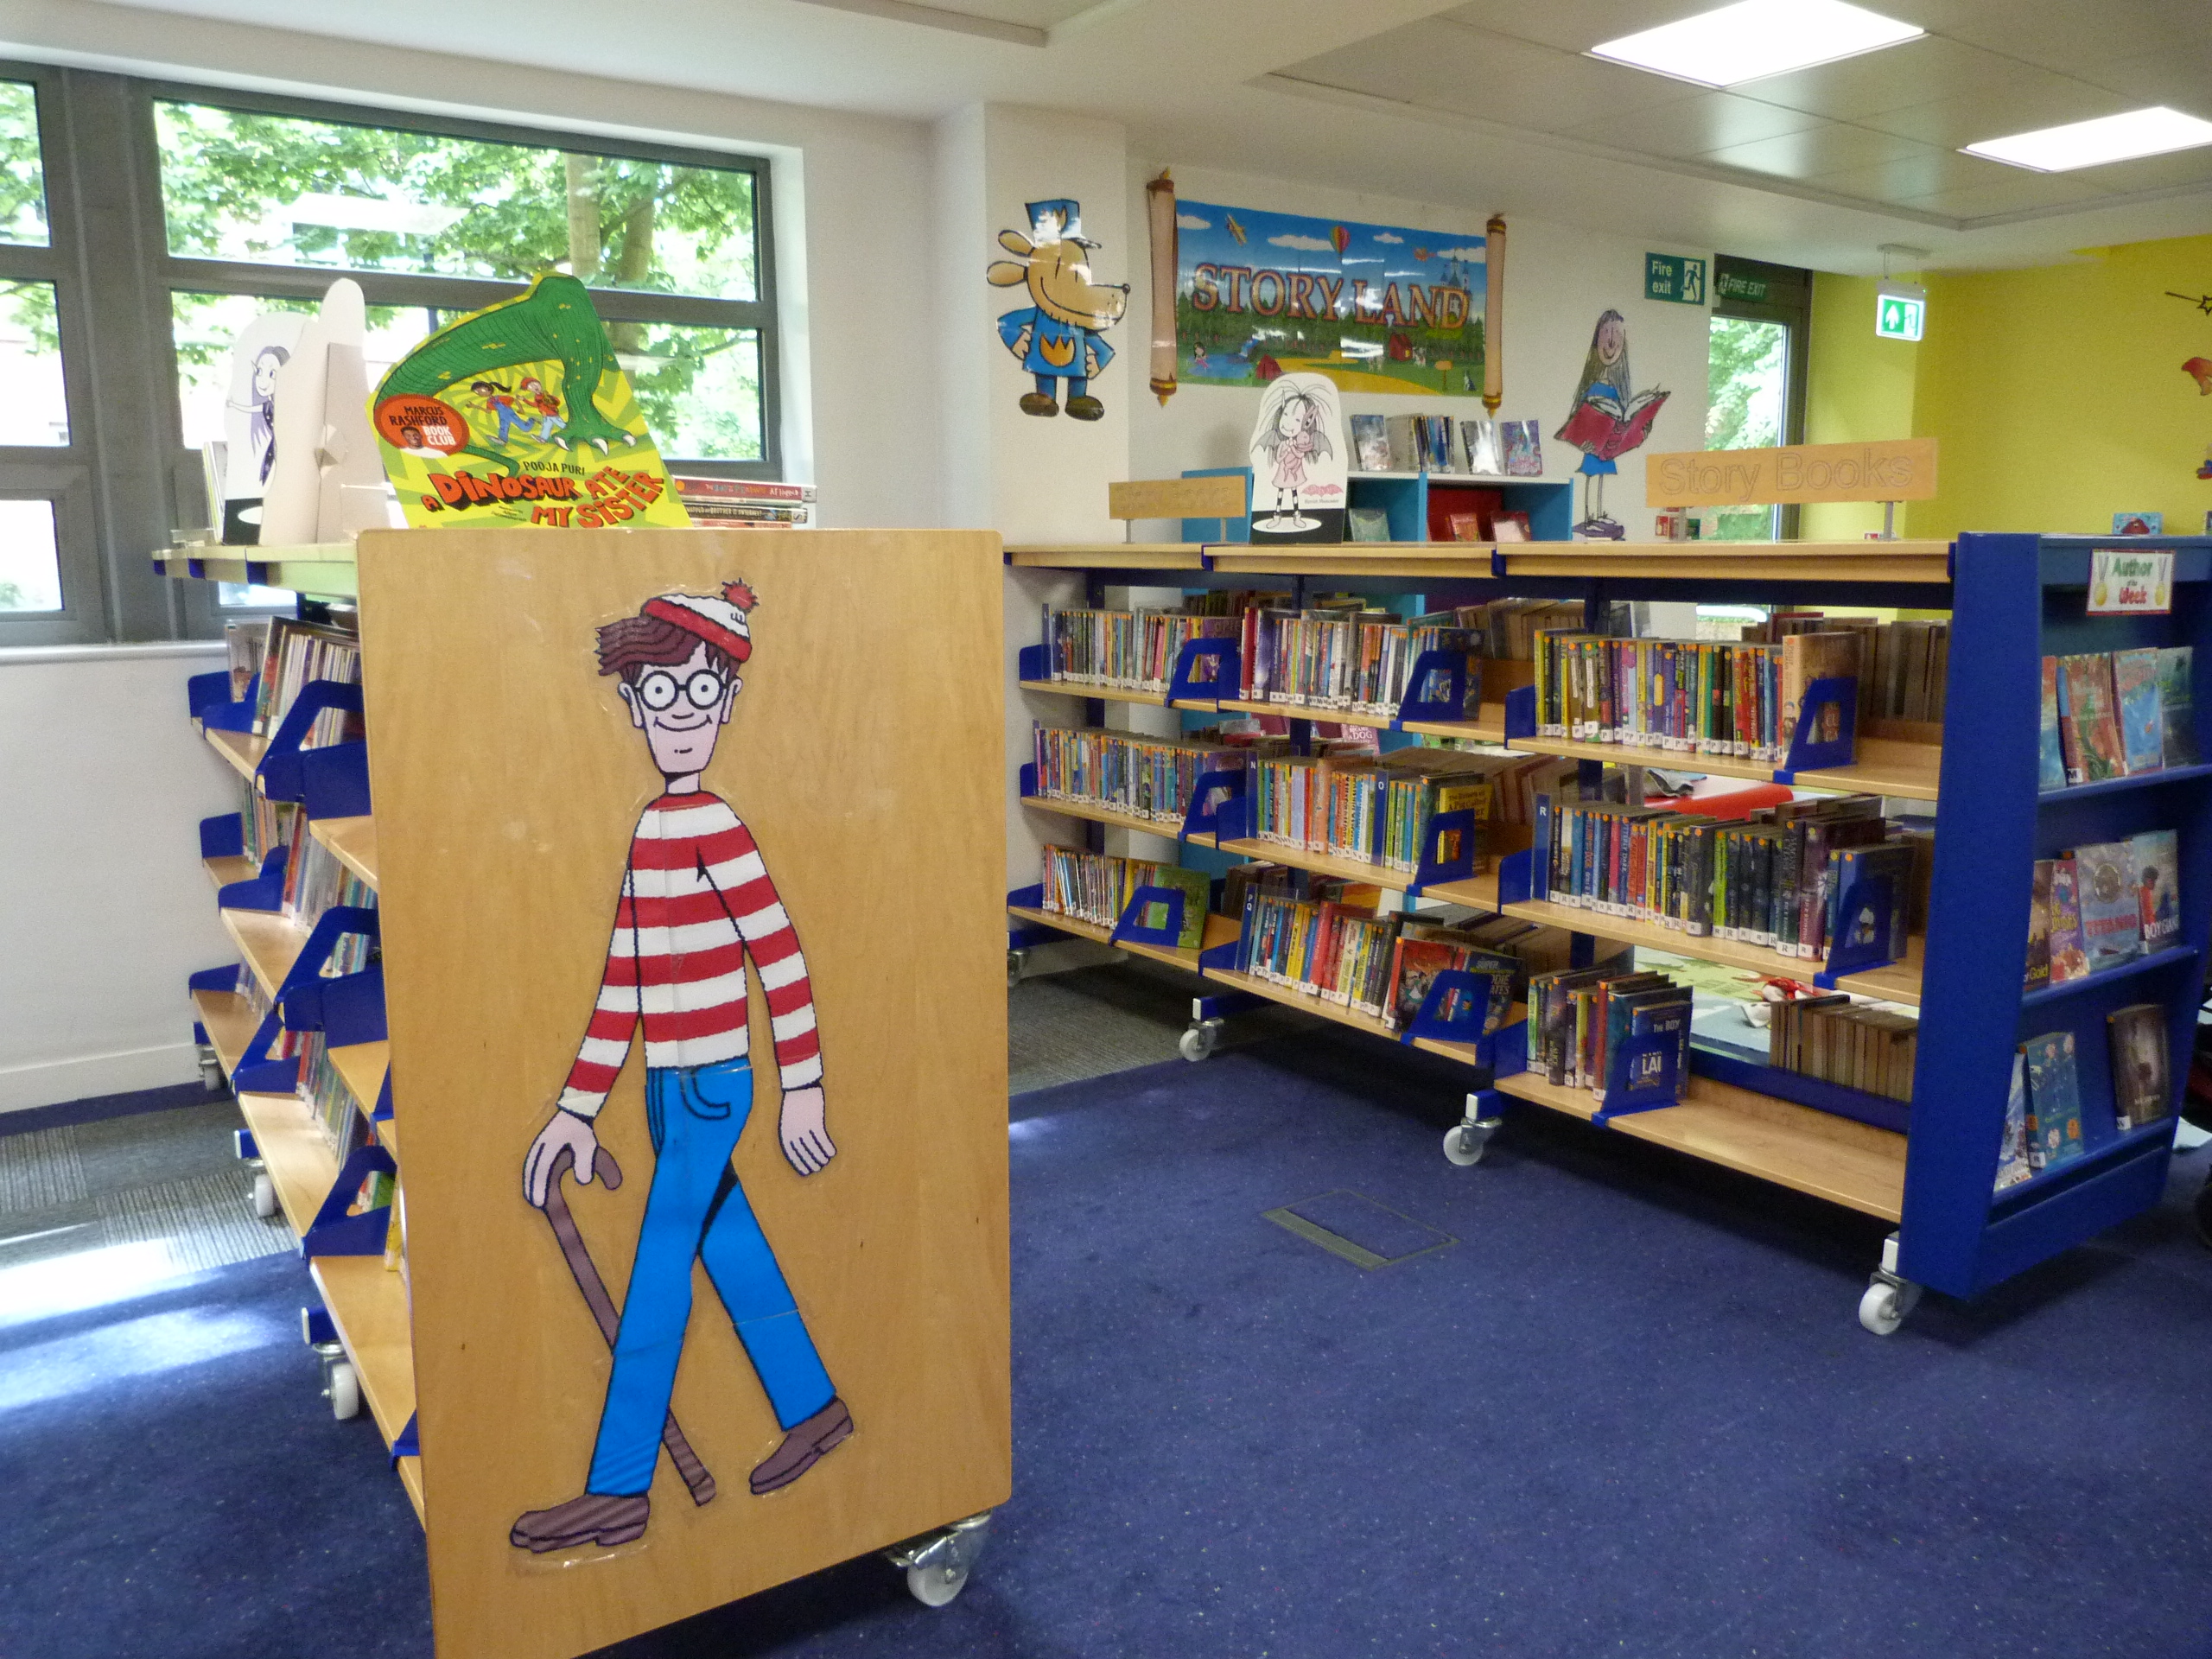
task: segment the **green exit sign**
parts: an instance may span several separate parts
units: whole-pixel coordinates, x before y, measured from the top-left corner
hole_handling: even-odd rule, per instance
[[[1926,290],[1918,284],[1884,283],[1877,290],[1877,334],[1879,338],[1905,341],[1919,341],[1923,338],[1926,317]]]
[[[1700,257],[1648,252],[1646,256],[1646,299],[1703,306],[1707,301],[1707,261]]]

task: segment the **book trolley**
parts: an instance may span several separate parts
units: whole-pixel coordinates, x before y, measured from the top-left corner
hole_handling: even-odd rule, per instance
[[[428,1536],[435,1632],[441,1654],[570,1656],[874,1550],[887,1553],[921,1600],[942,1605],[963,1587],[1011,1479],[1003,1014],[995,995],[1002,847],[973,825],[992,821],[1002,786],[1003,692],[991,601],[999,540],[976,532],[458,530],[367,532],[356,547],[202,550],[156,561],[179,578],[296,583],[307,614],[318,599],[359,603],[362,683],[310,683],[264,739],[224,672],[194,680],[190,710],[211,747],[267,798],[300,801],[311,834],[377,895],[303,926],[283,912],[283,852],[251,866],[236,814],[203,822],[200,844],[239,961],[193,976],[197,1034],[238,1095],[259,1209],[291,1224],[315,1295],[302,1319],[340,1418],[366,1404]],[[543,1211],[523,1196],[523,1156],[553,1107],[620,944],[614,901],[634,880],[624,849],[663,784],[593,645],[595,632],[662,594],[718,596],[733,579],[749,584],[753,643],[705,783],[741,812],[802,948],[835,1156],[807,1172],[778,1142],[776,1072],[798,1016],[771,1014],[771,984],[747,944],[756,1123],[735,1154],[739,1210],[750,1199],[853,1426],[789,1485],[764,1490],[760,1471],[783,1430],[718,1292],[699,1274],[642,1539],[537,1553],[508,1535],[518,1516],[582,1491],[618,1310],[677,1132],[647,1094],[640,1041],[606,1098],[592,1185],[559,1164]],[[301,1096],[298,1060],[270,1058],[281,1030],[317,1030],[374,1135],[340,1158]],[[321,707],[363,711],[368,740],[302,747]],[[365,970],[323,973],[340,938],[365,933],[381,946]],[[364,1179],[395,1175],[398,1204],[359,1208]],[[701,1094],[668,1109],[726,1122],[732,1107]],[[595,1298],[568,1251],[573,1243],[603,1269]],[[270,1012],[257,1020],[239,975],[251,974]]]
[[[1181,827],[1059,799],[1032,798],[1031,808],[1566,929],[1583,964],[1599,939],[1700,958],[1919,1008],[1919,1039],[1909,1105],[1692,1047],[1688,1077],[1629,1046],[1602,1106],[1591,1092],[1552,1086],[1529,1068],[1525,1008],[1486,1036],[1436,1018],[1437,990],[1405,1030],[1234,969],[1238,922],[1210,915],[1199,950],[1173,949],[1175,892],[1141,888],[1111,930],[1041,910],[1036,888],[1008,895],[1013,950],[1069,932],[1189,969],[1204,982],[1182,1052],[1194,1061],[1211,1052],[1224,1014],[1262,998],[1463,1063],[1471,1072],[1465,1120],[1446,1133],[1446,1156],[1472,1165],[1510,1104],[1537,1104],[1897,1224],[1859,1309],[1869,1331],[1893,1332],[1924,1288],[1968,1298],[2158,1202],[2176,1121],[2116,1129],[2104,1015],[2122,1005],[2156,1001],[2167,1009],[2171,1079],[2186,1077],[2212,932],[2212,766],[2189,766],[2038,792],[2040,658],[2152,645],[2192,645],[2194,708],[2212,692],[2212,542],[2129,538],[2127,547],[2172,550],[2175,585],[2171,614],[2090,618],[2085,598],[2094,540],[1973,533],[1948,543],[1292,546],[1261,551],[1243,543],[1009,548],[1010,568],[1085,572],[1094,607],[1108,584],[1239,588],[1262,575],[1338,592],[1419,597],[1417,609],[1506,597],[1581,598],[1593,628],[1608,602],[1638,599],[1950,611],[1952,687],[1941,725],[1875,726],[1851,738],[1851,682],[1828,683],[1845,700],[1845,741],[1824,754],[1800,737],[1783,766],[1694,754],[1642,760],[1647,766],[1935,803],[1935,854],[1926,930],[1899,959],[1846,941],[1823,963],[1548,901],[1527,853],[1507,852],[1480,874],[1436,865],[1433,827],[1422,868],[1409,874],[1247,837],[1236,791],[1209,779]],[[2179,942],[2085,978],[2024,988],[2033,864],[2063,849],[2163,828],[2178,831]],[[2016,1046],[2033,1034],[2070,1030],[2079,1050],[2084,1155],[1995,1190]],[[1428,706],[1421,682],[1389,728],[1574,759],[1589,797],[1607,765],[1635,766],[1652,751],[1536,735],[1527,664],[1485,663],[1478,716]],[[1235,641],[1197,640],[1159,695],[1052,681],[1040,647],[1023,655],[1020,687],[1043,716],[1052,696],[1085,699],[1095,726],[1107,700],[1292,716],[1368,723],[1361,717],[1221,698],[1200,655],[1234,656]],[[1841,902],[1879,925],[1902,894],[1853,888]]]

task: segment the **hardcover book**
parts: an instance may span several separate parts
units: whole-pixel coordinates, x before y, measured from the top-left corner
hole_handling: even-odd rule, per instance
[[[2077,895],[2077,875],[2075,860],[2069,856],[2053,861],[2050,887],[2049,944],[2051,980],[2055,984],[2085,976],[2090,971],[2083,944]]]
[[[2047,791],[2063,788],[2069,780],[2060,726],[2058,658],[2048,655],[2041,659],[2040,752],[2039,788]]]
[[[2039,860],[2033,866],[2024,979],[2025,985],[2030,990],[2049,983],[2052,976],[2050,946],[2050,908],[2053,861]]]
[[[2177,884],[2177,832],[2170,830],[2139,833],[2125,842],[2129,858],[2126,872],[2133,877],[2133,895],[2143,949],[2145,952],[2166,949],[2180,942]]]
[[[2162,1004],[2143,1003],[2116,1009],[2107,1015],[2108,1046],[2113,1079],[2116,1128],[2123,1131],[2157,1122],[2171,1113],[2173,1103],[2170,1072],[2168,1012]]]
[[[2069,784],[2101,781],[2125,775],[2125,755],[2117,718],[2110,655],[2100,653],[2061,658],[2062,733],[2070,721],[2074,741],[2067,754]]]
[[[1355,506],[1347,510],[1347,521],[1350,540],[1356,543],[1385,543],[1390,540],[1387,512],[1380,508]]]
[[[1543,471],[1541,428],[1536,421],[1502,423],[1500,428],[1505,474],[1509,476],[1541,478]]]
[[[2021,1047],[2028,1076],[2027,1128],[2030,1166],[2037,1170],[2054,1168],[2082,1155],[2083,1146],[2075,1038],[2069,1030],[2029,1039]]]
[[[1860,636],[1857,632],[1837,631],[1791,634],[1782,642],[1781,715],[1777,740],[1786,757],[1797,736],[1806,691],[1814,682],[1823,679],[1855,679],[1859,674]],[[1831,742],[1841,736],[1840,711],[1835,703],[1823,701],[1815,710],[1812,729],[1804,734],[1809,741]]]
[[[1380,415],[1353,415],[1349,417],[1357,469],[1363,472],[1386,472],[1393,470],[1393,459],[1387,417]]]
[[[2142,933],[2133,870],[2134,860],[2131,843],[2122,842],[2085,845],[2073,850],[2082,941],[2089,971],[2094,972],[2119,965],[2138,956],[2142,947]]]
[[[2166,647],[2158,652],[2158,682],[2164,765],[2168,767],[2191,766],[2200,763],[2195,736],[2191,681],[2193,668],[2191,646]]]
[[[2158,673],[2158,652],[2152,647],[2114,652],[2113,661],[2115,699],[2119,713],[2125,768],[2129,776],[2158,771],[2164,766]]]
[[[1999,1191],[2027,1179],[2033,1172],[2029,1161],[2027,1124],[2027,1090],[2024,1055],[2017,1051],[2013,1058],[2004,1132],[1995,1185]]]

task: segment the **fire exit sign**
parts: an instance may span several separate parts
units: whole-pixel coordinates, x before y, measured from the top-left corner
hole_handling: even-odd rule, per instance
[[[1920,341],[1923,337],[1926,315],[1925,288],[1916,284],[1884,283],[1877,290],[1877,334],[1879,338],[1905,341]]]
[[[1700,257],[1646,252],[1646,297],[1649,300],[1667,301],[1700,306],[1707,302],[1707,261]]]

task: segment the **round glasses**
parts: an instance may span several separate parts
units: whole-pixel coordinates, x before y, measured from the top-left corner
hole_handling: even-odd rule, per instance
[[[699,710],[712,710],[719,705],[726,694],[726,681],[709,670],[700,670],[681,683],[672,675],[661,671],[646,674],[639,681],[638,692],[646,708],[657,713],[673,707],[680,692]]]

